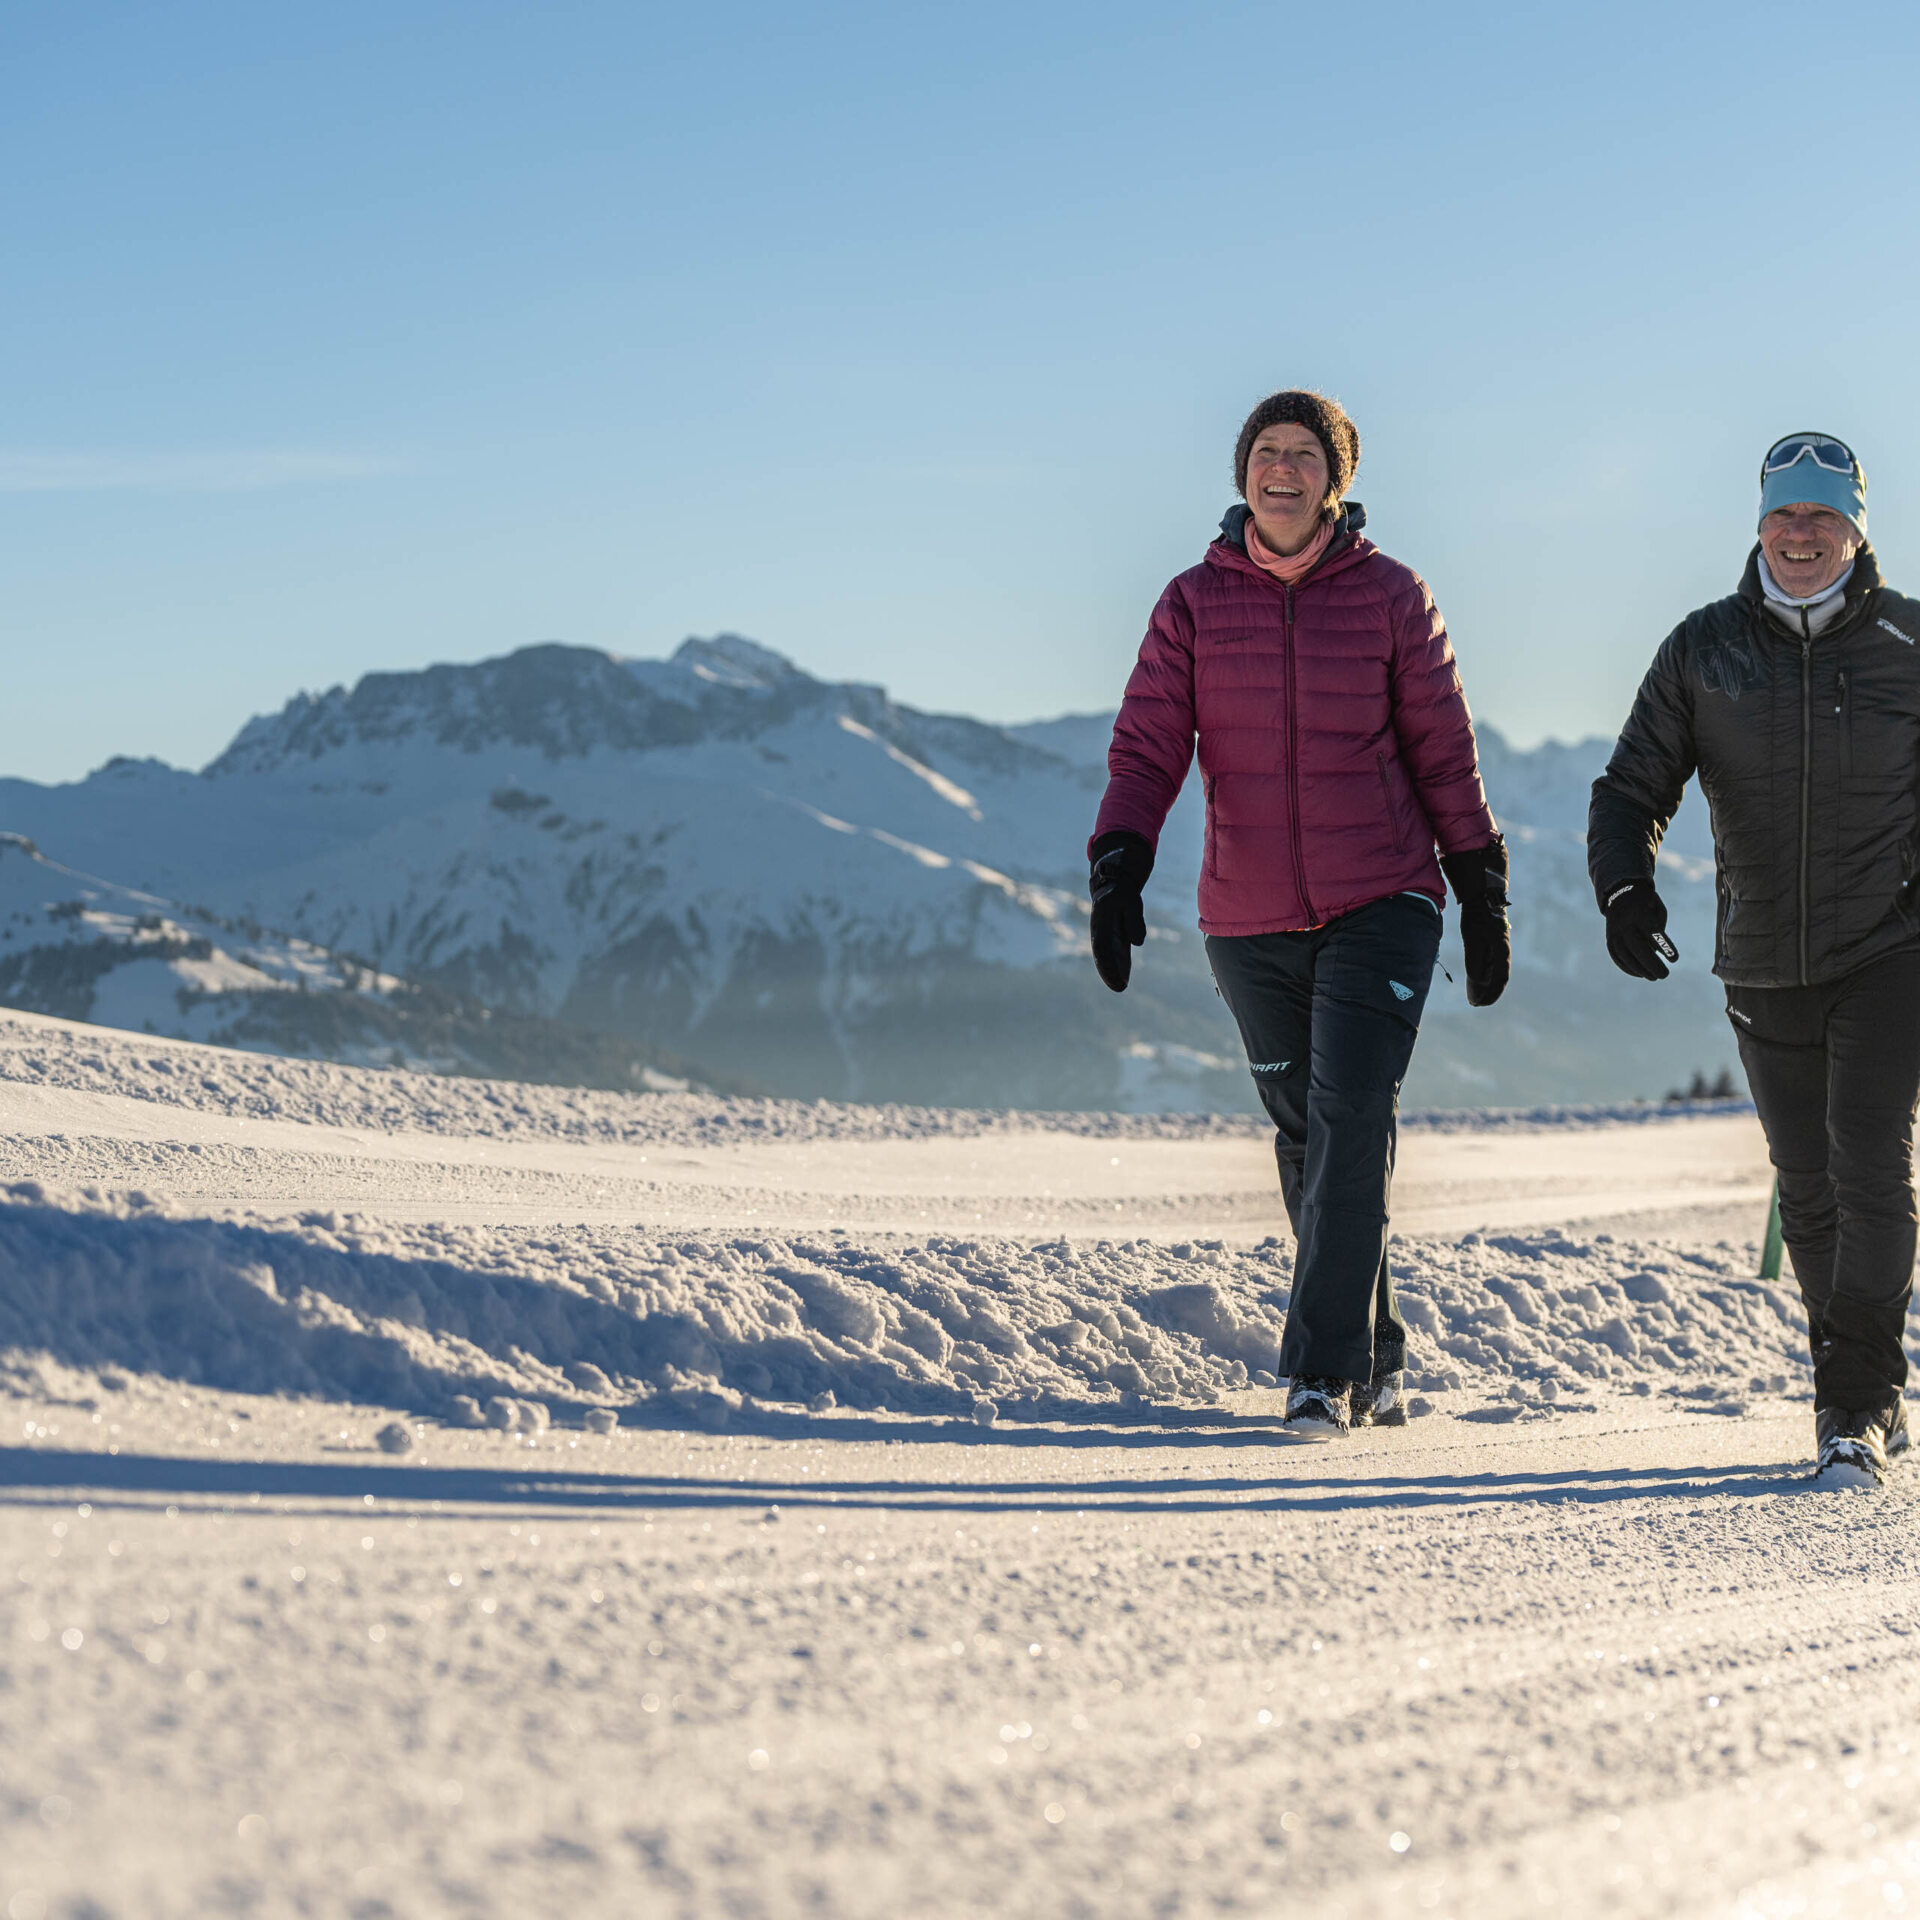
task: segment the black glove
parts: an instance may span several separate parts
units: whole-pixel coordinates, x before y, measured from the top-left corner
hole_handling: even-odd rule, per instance
[[[1503,838],[1498,833],[1482,848],[1440,856],[1447,883],[1459,902],[1468,1001],[1471,1006],[1488,1006],[1499,1000],[1509,981],[1511,969],[1511,937],[1507,914],[1508,855]]]
[[[1090,847],[1091,943],[1095,965],[1104,983],[1115,993],[1126,991],[1131,974],[1131,948],[1144,944],[1146,933],[1141,894],[1154,866],[1154,850],[1140,834],[1117,829],[1099,837]]]
[[[1604,903],[1608,952],[1616,965],[1626,974],[1651,980],[1668,978],[1668,962],[1678,961],[1677,949],[1666,933],[1667,910],[1651,879],[1624,882],[1609,893]]]

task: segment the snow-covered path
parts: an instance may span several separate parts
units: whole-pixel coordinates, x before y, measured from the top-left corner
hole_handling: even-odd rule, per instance
[[[633,1100],[305,1067],[0,1015],[0,1527],[0,1911],[13,1920],[257,1914],[1146,1916],[1397,1907],[1442,1915],[1891,1912],[1920,1901],[1919,1469],[1872,1499],[1805,1491],[1809,1417],[1792,1295],[1751,1279],[1765,1168],[1750,1117],[1544,1116],[1409,1128],[1402,1165],[1403,1280],[1425,1417],[1334,1449],[1290,1444],[1262,1385],[1291,1276],[1257,1127]],[[463,1430],[464,1393],[522,1431]],[[374,1446],[400,1418],[407,1452]]]
[[[1332,1452],[1276,1443],[1257,1410],[1173,1429],[1057,1428],[985,1434],[837,1416],[803,1439],[627,1433],[530,1455],[506,1436],[437,1436],[393,1464],[277,1404],[136,1393],[99,1427],[74,1411],[5,1456],[0,1548],[10,1566],[4,1872],[66,1913],[1086,1915],[1280,1913],[1299,1901],[1449,1914],[1715,1912],[1903,1911],[1884,1884],[1918,1892],[1920,1652],[1914,1493],[1823,1500],[1798,1491],[1804,1418],[1601,1420],[1491,1429],[1439,1419]]]

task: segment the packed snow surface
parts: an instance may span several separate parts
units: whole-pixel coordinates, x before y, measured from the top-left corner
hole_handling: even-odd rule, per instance
[[[1754,1278],[1767,1168],[1750,1111],[1513,1114],[1410,1125],[1402,1140],[1396,1274],[1412,1336],[1413,1425],[1315,1449],[1280,1432],[1276,1357],[1292,1268],[1267,1142],[1250,1120],[997,1114],[575,1093],[284,1061],[0,1014],[0,1383],[15,1425],[0,1453],[0,1911],[10,1918],[234,1912],[1128,1916],[1397,1906],[1441,1914],[1901,1911],[1920,1896],[1913,1468],[1874,1498],[1809,1494],[1805,1330],[1793,1287]]]

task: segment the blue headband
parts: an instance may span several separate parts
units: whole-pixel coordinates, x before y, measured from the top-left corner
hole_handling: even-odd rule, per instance
[[[1805,452],[1789,464],[1769,472],[1763,472],[1759,508],[1760,521],[1778,508],[1805,503],[1828,508],[1850,521],[1863,541],[1867,536],[1867,513],[1864,476],[1856,460],[1850,472],[1837,472],[1817,461],[1810,452]]]

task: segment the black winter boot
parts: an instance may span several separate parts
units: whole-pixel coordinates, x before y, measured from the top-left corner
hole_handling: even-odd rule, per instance
[[[1816,1460],[1814,1486],[1824,1489],[1871,1490],[1884,1485],[1890,1454],[1904,1453],[1909,1443],[1903,1398],[1896,1395],[1890,1404],[1862,1409],[1827,1408],[1816,1411]]]
[[[1350,1394],[1350,1418],[1352,1426],[1399,1427],[1408,1424],[1406,1382],[1404,1368],[1376,1371],[1368,1384],[1354,1384]]]
[[[1329,1440],[1347,1437],[1351,1426],[1350,1399],[1352,1383],[1335,1377],[1300,1375],[1291,1379],[1284,1422],[1290,1431],[1304,1439]]]
[[[1907,1451],[1910,1444],[1910,1435],[1903,1395],[1896,1395],[1884,1427],[1884,1449],[1890,1462]]]

